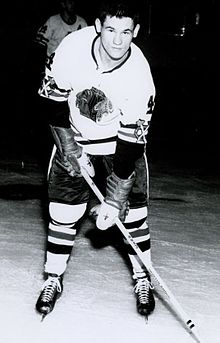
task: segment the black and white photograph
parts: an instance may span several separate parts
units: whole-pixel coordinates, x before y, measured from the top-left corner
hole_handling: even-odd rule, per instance
[[[104,343],[219,343],[220,331],[220,163],[219,70],[220,53],[218,48],[219,34],[220,6],[216,0],[35,0],[14,0],[2,4],[2,18],[0,24],[1,46],[1,93],[0,170],[0,304],[1,340],[6,343],[46,343],[51,342]]]

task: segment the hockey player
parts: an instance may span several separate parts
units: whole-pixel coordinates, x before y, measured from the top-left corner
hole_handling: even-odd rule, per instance
[[[137,35],[140,27],[137,14],[129,2],[111,1],[104,3],[99,15],[95,21],[95,25],[73,33],[64,39],[53,55],[46,69],[45,77],[39,92],[42,97],[48,98],[51,104],[50,126],[54,137],[55,145],[50,165],[48,185],[50,222],[49,223],[45,270],[46,279],[36,304],[36,310],[44,316],[53,310],[56,300],[63,290],[63,278],[76,236],[76,224],[85,213],[89,199],[89,187],[80,172],[83,167],[92,178],[95,173],[97,159],[102,162],[108,176],[103,174],[103,180],[106,184],[105,200],[98,209],[96,223],[98,229],[105,230],[114,225],[115,218],[119,217],[151,265],[150,244],[150,237],[147,219],[148,204],[146,183],[147,175],[147,168],[144,157],[146,146],[146,139],[154,105],[155,89],[149,65],[142,52],[132,41]],[[138,312],[143,315],[148,315],[154,310],[155,304],[150,277],[146,268],[130,246],[125,242],[131,263]]]
[[[53,53],[65,36],[66,36],[70,33],[80,29],[87,26],[86,20],[80,16],[76,14],[76,1],[72,0],[59,0],[60,8],[60,13],[51,16],[47,20],[38,30],[36,35],[35,42],[39,44],[46,49],[47,58]]]

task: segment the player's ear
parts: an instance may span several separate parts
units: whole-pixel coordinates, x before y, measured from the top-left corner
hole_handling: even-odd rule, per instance
[[[133,38],[136,38],[138,34],[140,28],[140,24],[137,24],[134,29],[133,34]]]
[[[96,18],[95,23],[96,32],[99,33],[101,33],[101,27],[102,27],[100,19]]]

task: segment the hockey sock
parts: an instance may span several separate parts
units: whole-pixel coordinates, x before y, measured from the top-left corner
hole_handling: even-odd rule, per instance
[[[150,238],[150,234],[147,219],[147,207],[135,209],[130,209],[124,225],[138,246],[141,250],[145,258],[146,264],[151,265],[151,261]],[[128,255],[132,265],[134,275],[138,277],[144,276],[146,268],[143,264],[136,253],[126,240],[124,240],[127,248]]]
[[[50,203],[50,208],[49,206],[51,220],[50,220],[48,232],[47,251],[46,255],[45,272],[47,273],[60,275],[64,273],[66,269],[68,260],[70,256],[74,243],[76,235],[76,230],[75,226],[78,221],[83,215],[86,209],[86,204],[74,205],[69,205],[54,203]]]

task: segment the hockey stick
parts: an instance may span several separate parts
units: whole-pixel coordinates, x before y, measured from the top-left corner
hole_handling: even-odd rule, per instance
[[[167,296],[174,309],[183,322],[186,327],[194,337],[198,343],[202,343],[198,333],[195,328],[195,324],[193,322],[185,312],[168,287],[158,274],[152,265],[146,262],[145,256],[139,247],[120,220],[116,217],[115,223],[134,250],[139,258],[148,270],[153,276],[157,281],[159,285],[163,290]],[[84,178],[97,197],[101,203],[104,201],[104,198],[100,191],[92,179],[84,168],[81,168],[81,172]]]

